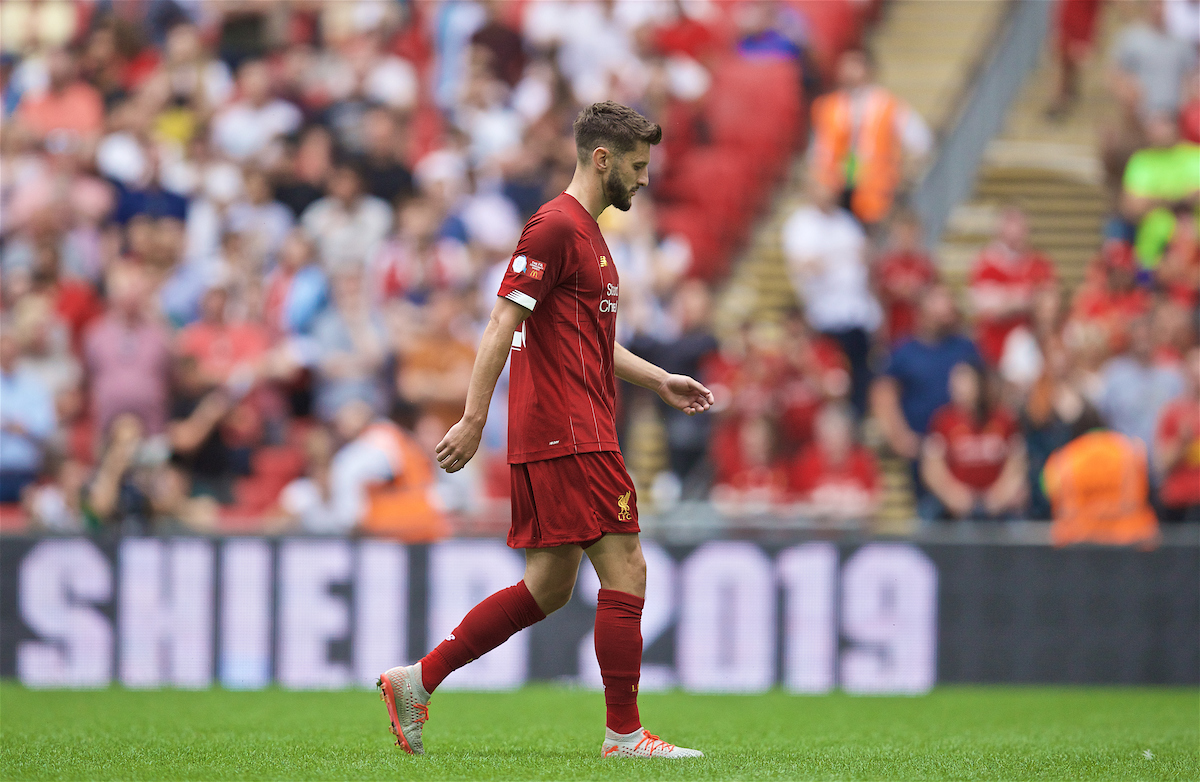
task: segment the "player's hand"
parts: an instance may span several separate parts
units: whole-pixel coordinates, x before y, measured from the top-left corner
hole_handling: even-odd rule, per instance
[[[448,473],[456,472],[465,466],[478,450],[482,434],[482,426],[469,422],[464,418],[454,425],[436,447],[435,452],[439,466]]]
[[[690,377],[682,375],[671,374],[664,379],[658,391],[659,396],[668,404],[676,409],[691,415],[708,410],[714,403],[714,397],[711,391],[697,381]]]

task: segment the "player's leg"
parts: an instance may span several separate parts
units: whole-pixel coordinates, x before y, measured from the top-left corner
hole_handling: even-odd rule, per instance
[[[701,752],[673,746],[643,729],[637,705],[637,697],[642,652],[641,617],[645,597],[646,565],[637,534],[607,534],[585,551],[599,576],[601,588],[598,594],[595,627],[595,648],[604,686],[606,707],[606,736],[602,751],[603,757],[701,757]]]
[[[389,669],[378,681],[399,746],[414,754],[423,754],[421,732],[428,715],[428,703],[432,692],[452,672],[500,645],[515,633],[543,619],[570,599],[582,553],[580,546],[569,545],[546,549],[526,549],[526,577],[515,585],[493,594],[471,609],[457,627],[417,664]]]

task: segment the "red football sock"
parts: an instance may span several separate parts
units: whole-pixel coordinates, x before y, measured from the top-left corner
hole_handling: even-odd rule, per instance
[[[637,694],[642,652],[642,638],[640,627],[644,599],[628,593],[607,589],[599,589],[595,625],[595,647],[604,685],[607,713],[606,726],[617,733],[627,734],[641,727],[637,704]]]
[[[523,581],[488,597],[473,608],[449,636],[421,660],[422,683],[429,694],[452,672],[500,645],[515,633],[546,618]]]

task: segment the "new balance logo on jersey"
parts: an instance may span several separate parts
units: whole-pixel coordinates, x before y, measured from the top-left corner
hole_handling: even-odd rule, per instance
[[[600,313],[616,313],[618,304],[618,286],[608,282],[606,295],[612,298],[602,298],[600,302],[599,309]]]
[[[606,257],[606,256],[601,255],[603,256],[600,256],[600,266],[605,268],[608,264]]]
[[[617,503],[619,511],[617,517],[617,521],[627,521],[631,520],[631,512],[629,504],[632,492],[627,492],[617,498]]]

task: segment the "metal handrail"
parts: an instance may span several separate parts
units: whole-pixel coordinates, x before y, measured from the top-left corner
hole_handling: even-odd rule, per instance
[[[1054,4],[1043,0],[1011,0],[1011,6],[1005,16],[1002,32],[993,39],[995,43],[981,60],[976,76],[968,81],[969,90],[956,104],[962,107],[939,142],[935,159],[913,191],[910,202],[922,221],[928,245],[937,246],[953,208],[971,196],[979,168],[988,144],[1001,128],[1010,107],[1030,73],[1037,65],[1050,24],[1050,13]]]

